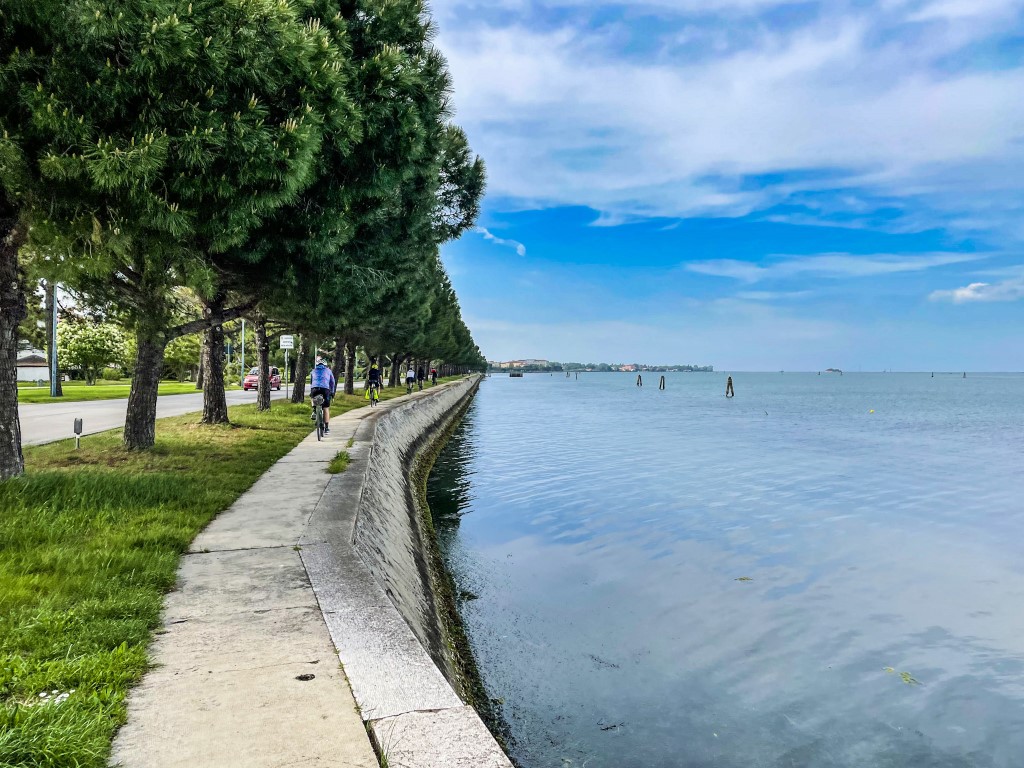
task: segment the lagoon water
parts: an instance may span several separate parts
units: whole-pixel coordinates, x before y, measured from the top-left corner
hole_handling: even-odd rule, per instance
[[[734,374],[737,397],[726,400],[722,374],[668,374],[664,393],[651,373],[640,390],[629,373],[488,378],[430,477],[429,497],[447,562],[465,599],[459,606],[490,697],[499,700],[512,737],[511,753],[523,768],[803,768],[1020,768],[1024,763],[1024,376],[972,374],[775,374]]]

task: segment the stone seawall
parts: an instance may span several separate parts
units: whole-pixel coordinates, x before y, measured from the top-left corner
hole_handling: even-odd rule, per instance
[[[429,450],[468,403],[480,382],[475,376],[438,392],[434,396],[411,401],[375,419],[374,434],[356,520],[355,547],[375,578],[391,599],[440,670],[460,694],[457,672],[430,572],[430,535],[424,528],[421,513],[416,500],[415,472],[417,457],[423,450]]]
[[[353,436],[348,470],[332,479],[312,515],[300,544],[302,559],[366,725],[389,765],[407,768],[511,768],[511,764],[478,715],[455,690],[459,680],[431,577],[431,545],[416,503],[415,468],[418,456],[432,448],[475,393],[481,378],[476,376],[384,404],[362,419]]]

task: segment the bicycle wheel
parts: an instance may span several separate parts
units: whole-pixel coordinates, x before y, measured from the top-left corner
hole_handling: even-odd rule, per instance
[[[324,421],[322,408],[318,408],[316,415],[317,415],[316,424],[317,435],[318,441],[322,440],[324,433]]]

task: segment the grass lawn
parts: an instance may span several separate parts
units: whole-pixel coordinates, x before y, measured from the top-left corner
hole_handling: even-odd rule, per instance
[[[78,451],[70,440],[25,449],[27,476],[0,484],[0,768],[105,768],[113,735],[126,718],[125,697],[147,668],[147,645],[158,624],[164,594],[174,587],[179,558],[202,528],[249,488],[271,466],[310,433],[309,406],[275,401],[271,411],[257,414],[254,404],[231,407],[231,426],[203,427],[193,415],[159,420],[156,446],[151,452],[129,453],[121,445],[120,429],[94,435]],[[362,395],[338,396],[332,407],[332,415],[369,405]],[[404,386],[383,390],[383,400],[405,395]],[[338,470],[348,455],[338,456]]]
[[[113,733],[125,718],[124,697],[146,668],[146,647],[159,618],[163,594],[174,586],[179,557],[200,530],[254,483],[261,474],[311,432],[307,407],[276,403],[268,414],[258,414],[252,404],[231,408],[232,426],[201,427],[194,415],[160,420],[154,451],[131,455],[120,446],[120,430],[95,435],[77,452],[71,440],[26,449],[27,476],[0,486],[0,766],[36,767],[105,766]]]
[[[82,382],[65,382],[62,387],[63,397],[53,399],[49,395],[49,386],[39,387],[18,386],[18,398],[20,403],[41,403],[85,401],[128,398],[130,390],[130,382],[102,382],[89,386]],[[198,393],[193,382],[160,382],[159,395],[192,394]],[[227,390],[240,390],[238,385],[228,385]]]

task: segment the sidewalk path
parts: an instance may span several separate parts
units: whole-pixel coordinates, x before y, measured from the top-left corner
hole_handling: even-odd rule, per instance
[[[123,427],[128,403],[126,399],[92,401],[19,404],[19,412],[23,445],[40,444],[74,437],[73,424],[75,418],[83,418],[84,435]],[[199,411],[203,409],[203,397],[201,391],[194,394],[166,395],[158,397],[157,418],[176,416]],[[257,392],[237,390],[226,392],[228,406],[256,402]],[[284,398],[284,390],[270,392],[273,399]]]
[[[153,668],[128,698],[128,721],[116,738],[110,764],[133,768],[284,768],[288,766],[333,766],[348,768],[377,768],[378,764],[300,556],[298,543],[332,476],[324,472],[328,463],[346,444],[370,409],[362,408],[332,419],[332,435],[319,443],[314,433],[279,462],[196,539],[179,568],[178,587],[165,601],[163,626],[150,649]]]

